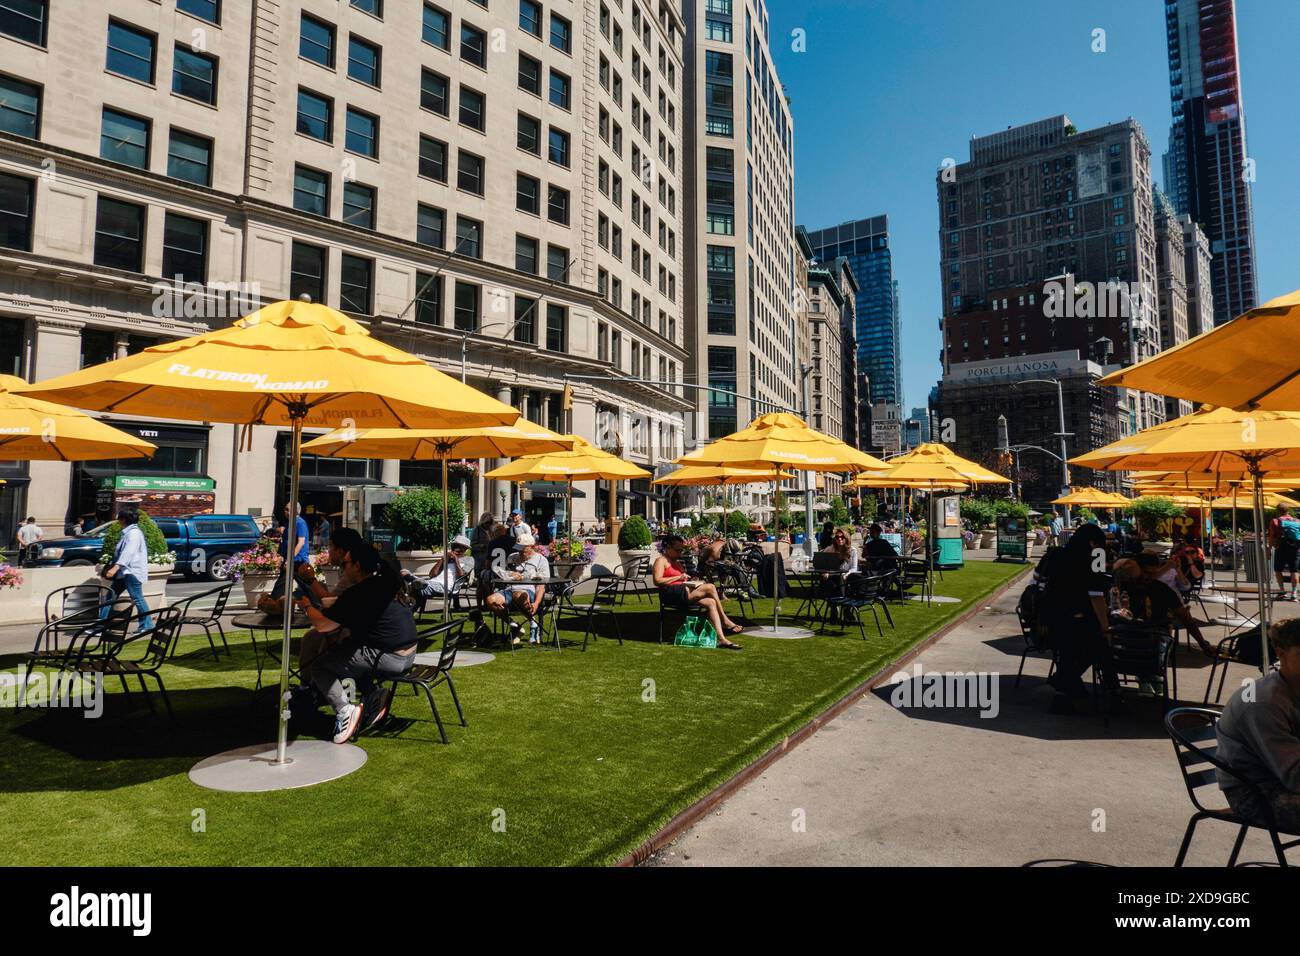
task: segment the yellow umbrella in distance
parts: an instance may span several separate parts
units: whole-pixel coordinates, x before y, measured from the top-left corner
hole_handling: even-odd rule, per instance
[[[1300,290],[1265,302],[1232,321],[1197,336],[1154,357],[1102,378],[1099,384],[1121,386],[1194,401],[1240,409],[1287,410],[1300,409],[1300,378],[1295,357],[1300,350]]]
[[[683,466],[668,474],[653,480],[652,484],[673,487],[724,486],[787,480],[795,477],[795,473],[778,470],[775,466],[764,469],[740,468],[729,466]],[[727,538],[727,509],[723,508],[723,537]]]
[[[888,469],[878,477],[931,483],[952,482],[970,484],[986,483],[1011,484],[1009,479],[957,454],[941,443],[930,442],[921,444],[914,449],[888,461]]]
[[[435,370],[421,359],[375,339],[363,326],[336,310],[306,301],[281,301],[266,306],[224,328],[146,348],[141,353],[36,383],[21,390],[25,394],[86,409],[165,418],[233,423],[289,426],[292,430],[290,489],[291,508],[298,503],[301,439],[303,425],[334,427],[476,427],[514,424],[519,411]],[[293,601],[285,599],[279,706],[280,721],[275,761],[262,761],[266,767],[287,768],[288,682]],[[285,561],[285,598],[294,595],[294,562]],[[287,534],[290,556],[296,553],[296,522],[289,520]]]
[[[16,376],[0,375],[0,460],[24,461],[37,460],[77,461],[151,457],[157,446],[69,407],[16,393],[29,384]]]
[[[964,491],[969,490],[969,484],[959,481],[928,480],[892,478],[885,474],[862,474],[845,484],[845,488],[858,489],[895,489]]]
[[[448,477],[446,463],[453,458],[501,458],[552,451],[567,451],[573,447],[573,437],[560,435],[520,418],[515,424],[469,429],[344,429],[314,439],[303,446],[304,451],[323,456],[372,458],[413,461],[435,460],[442,463],[443,541],[444,569],[451,535],[448,526]],[[443,621],[449,620],[448,593],[443,588]]]
[[[650,472],[592,445],[580,436],[570,435],[564,437],[572,443],[571,450],[524,456],[484,474],[485,478],[518,482],[539,481],[564,481],[567,485],[567,515],[572,515],[572,486],[574,481],[587,480],[619,481],[652,476]]]
[[[1130,503],[1128,499],[1111,492],[1100,489],[1088,488],[1074,489],[1068,494],[1053,500],[1050,504],[1084,507],[1102,507],[1107,508],[1122,507]]]
[[[1233,496],[1223,496],[1210,501],[1209,507],[1224,510],[1230,509],[1243,510],[1253,507],[1253,503],[1246,499]],[[1276,508],[1282,504],[1290,508],[1300,507],[1300,501],[1278,493],[1267,490],[1263,492],[1262,498],[1265,508]]]
[[[1131,501],[1130,505],[1145,503],[1157,498],[1167,500],[1180,507],[1204,507],[1205,503],[1202,499],[1191,495],[1181,494],[1144,494],[1138,498]]]

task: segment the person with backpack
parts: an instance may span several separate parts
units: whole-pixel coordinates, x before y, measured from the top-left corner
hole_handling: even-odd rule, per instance
[[[1275,600],[1296,600],[1297,592],[1297,557],[1300,552],[1300,521],[1291,515],[1289,507],[1285,505],[1279,505],[1277,516],[1270,523],[1268,531],[1268,541],[1273,550],[1273,566],[1278,587],[1278,593],[1274,596]],[[1290,573],[1291,591],[1288,597],[1284,579],[1284,572]]]

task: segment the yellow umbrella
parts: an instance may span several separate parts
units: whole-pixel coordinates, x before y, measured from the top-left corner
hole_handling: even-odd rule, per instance
[[[727,466],[683,466],[668,474],[653,480],[652,484],[674,487],[723,486],[747,484],[790,479],[795,477],[794,473],[772,468],[758,469]],[[725,516],[722,524],[723,538],[727,538],[727,519],[728,509],[724,507],[721,513]]]
[[[770,413],[757,418],[747,427],[677,459],[680,465],[730,465],[749,468],[765,468],[773,465],[798,471],[855,473],[866,470],[884,470],[889,466],[879,459],[859,451],[843,442],[810,428],[802,418],[788,413]],[[790,632],[779,628],[779,599],[774,604],[774,622],[768,636],[790,636]],[[780,482],[774,481],[775,511],[778,535],[780,528],[781,499]]]
[[[1071,460],[1070,464],[1110,470],[1160,469],[1183,472],[1191,476],[1211,476],[1218,480],[1251,478],[1253,486],[1255,528],[1264,528],[1263,481],[1265,473],[1300,471],[1300,412],[1272,411],[1239,412],[1228,408],[1205,407],[1189,415],[1147,429]],[[1267,636],[1269,620],[1269,592],[1262,579],[1260,589],[1262,667],[1268,667]],[[1263,534],[1255,534],[1256,561],[1261,579],[1265,575],[1266,561]]]
[[[115,428],[72,408],[15,393],[17,389],[25,388],[28,383],[16,376],[0,375],[0,459],[20,461],[41,460],[75,461],[150,457],[157,449],[153,444]]]
[[[948,487],[942,482],[967,484],[982,483],[1011,484],[1009,479],[958,455],[941,443],[922,443],[914,449],[888,461],[888,469],[877,477],[932,483],[936,487]]]
[[[845,485],[846,488],[861,489],[890,489],[895,488],[917,490],[940,490],[965,491],[969,489],[969,484],[954,480],[946,484],[941,481],[891,478],[884,474],[863,474],[856,477]]]
[[[476,427],[514,424],[519,411],[441,373],[417,357],[374,339],[364,327],[336,310],[305,301],[281,301],[263,307],[225,328],[153,346],[140,353],[27,386],[22,393],[87,409],[159,417],[253,425],[287,425],[292,427],[290,508],[298,503],[301,438],[303,425],[338,427]],[[276,760],[268,766],[287,767],[288,677],[295,568],[285,561],[285,600],[279,707],[280,718]],[[287,530],[288,555],[296,553],[296,522],[290,519]]]
[[[571,450],[524,456],[484,474],[485,478],[518,482],[538,481],[565,481],[567,485],[567,514],[572,515],[572,486],[574,481],[587,480],[619,481],[637,478],[650,477],[651,473],[594,446],[578,435],[565,436],[572,444]]]
[[[1194,496],[1182,494],[1147,493],[1142,495],[1130,502],[1130,506],[1149,502],[1156,499],[1167,500],[1180,507],[1204,507],[1204,501],[1200,498]]]
[[[1300,349],[1300,289],[1260,305],[1236,319],[1193,338],[1150,359],[1102,378],[1099,384],[1119,386],[1238,409],[1287,410],[1300,409],[1300,383],[1295,356]]]
[[[1264,507],[1269,508],[1275,508],[1281,505],[1285,505],[1289,508],[1300,507],[1300,501],[1275,492],[1265,490],[1262,495]],[[1244,510],[1254,505],[1233,496],[1223,496],[1210,501],[1209,507],[1216,509],[1229,509]]]
[[[1070,493],[1052,501],[1051,504],[1085,507],[1099,507],[1110,508],[1123,507],[1131,503],[1127,498],[1109,491],[1091,488],[1073,489]]]
[[[390,460],[436,460],[442,463],[443,540],[444,568],[450,539],[448,524],[448,479],[446,463],[452,458],[510,457],[549,451],[567,451],[573,448],[574,438],[560,435],[520,418],[515,424],[474,429],[344,429],[314,439],[303,446],[304,451],[324,456],[374,458]],[[443,618],[449,619],[448,594],[443,588]]]

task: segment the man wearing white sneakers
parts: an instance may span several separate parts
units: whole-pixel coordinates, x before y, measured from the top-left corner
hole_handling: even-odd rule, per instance
[[[518,610],[528,619],[530,628],[529,644],[540,644],[540,630],[537,618],[546,589],[545,585],[524,583],[531,581],[542,581],[550,577],[549,561],[537,550],[536,542],[531,534],[525,533],[515,537],[519,552],[512,570],[504,572],[506,579],[519,582],[490,594],[486,599],[486,603],[493,613],[509,622],[511,608]],[[518,623],[510,620],[509,625],[512,645],[520,643]]]

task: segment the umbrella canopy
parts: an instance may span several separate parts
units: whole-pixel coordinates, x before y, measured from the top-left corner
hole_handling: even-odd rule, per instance
[[[514,457],[556,451],[570,451],[573,447],[573,437],[561,435],[520,418],[514,425],[453,429],[342,429],[314,439],[303,444],[303,450],[316,455],[410,461]]]
[[[1300,408],[1300,376],[1294,356],[1300,348],[1300,289],[1260,305],[1232,321],[1197,336],[1154,357],[1102,378],[1099,384],[1114,385],[1233,408],[1286,411]]]
[[[1064,505],[1084,507],[1102,507],[1107,508],[1124,507],[1131,504],[1130,500],[1121,495],[1100,489],[1089,488],[1073,489],[1070,493],[1052,501],[1053,505]]]
[[[821,472],[857,472],[865,470],[885,470],[888,466],[885,462],[859,451],[843,442],[810,428],[801,418],[788,413],[773,413],[756,418],[748,427],[676,459],[680,465],[723,465],[761,469],[773,465],[795,470]]]
[[[680,486],[732,485],[769,482],[775,479],[783,480],[794,478],[795,473],[778,470],[775,466],[763,469],[741,468],[726,466],[684,466],[668,474],[656,479],[652,483],[657,485]]]
[[[1162,494],[1145,494],[1130,502],[1130,506],[1136,504],[1145,503],[1157,498],[1167,500],[1180,507],[1203,507],[1205,503],[1203,499],[1191,495],[1181,494]]]
[[[76,461],[150,457],[157,449],[153,444],[115,428],[72,408],[15,393],[29,384],[16,376],[0,375],[0,460],[24,461],[37,460]]]
[[[522,482],[536,480],[559,481],[604,480],[621,480],[650,477],[650,472],[623,460],[592,445],[578,435],[563,436],[572,443],[570,450],[527,455],[484,474],[485,478]]]
[[[153,346],[140,353],[26,386],[21,393],[88,409],[146,416],[252,425],[288,425],[292,428],[290,502],[298,501],[301,460],[301,438],[303,426],[466,428],[514,424],[519,411],[432,368],[421,359],[374,339],[364,327],[336,310],[304,301],[281,301],[263,307],[225,328]],[[288,708],[280,706],[288,693],[292,600],[284,600],[277,756],[268,766],[287,767]],[[295,594],[293,561],[284,562],[284,594]],[[296,554],[296,522],[287,522],[287,554]]]
[[[1070,459],[1071,465],[1110,470],[1159,469],[1227,478],[1244,478],[1253,474],[1252,464],[1256,463],[1267,472],[1300,470],[1300,412],[1240,412],[1227,408],[1207,408],[1144,430],[1088,453]]]
[[[454,428],[514,424],[519,411],[429,366],[425,361],[373,338],[365,328],[342,313],[319,304],[285,300],[265,306],[225,328],[149,347],[140,353],[26,386],[20,391],[40,398],[88,409],[154,417],[247,424],[287,425],[296,420],[318,426]]]
[[[1226,509],[1249,510],[1253,508],[1253,502],[1250,496],[1235,496],[1230,495],[1216,498],[1209,503],[1209,507],[1215,509]],[[1300,507],[1300,501],[1272,491],[1264,491],[1262,497],[1264,508],[1276,508],[1282,504],[1290,508]]]
[[[952,480],[946,482],[941,480],[914,480],[891,478],[884,474],[862,474],[844,485],[845,490],[858,489],[891,489],[967,491],[970,486],[964,482]]]
[[[987,483],[1010,484],[1010,480],[978,464],[960,456],[943,444],[931,442],[921,444],[914,449],[890,460],[888,470],[877,477],[922,482],[958,484]]]

